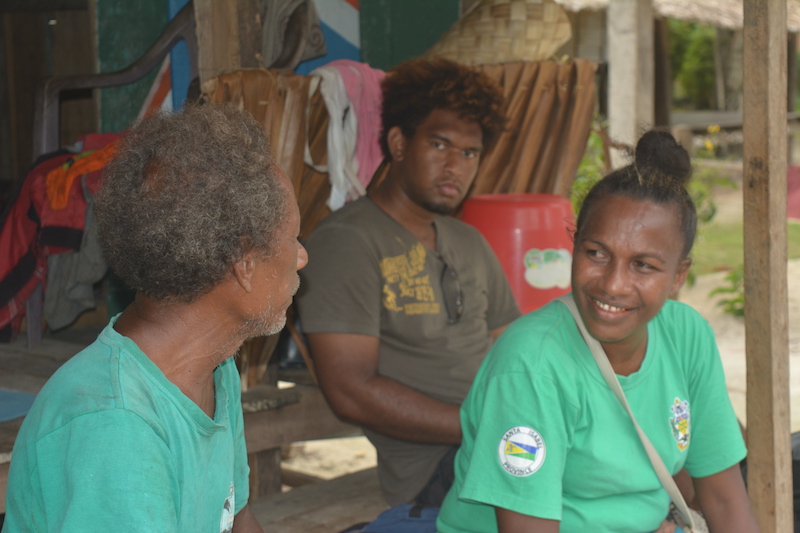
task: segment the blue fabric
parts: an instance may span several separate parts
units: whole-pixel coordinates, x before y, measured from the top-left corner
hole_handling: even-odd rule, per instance
[[[33,403],[36,396],[32,394],[4,389],[0,389],[0,422],[4,422],[25,416],[28,412]]]
[[[390,508],[379,515],[377,519],[369,524],[363,529],[363,533],[436,533],[436,521],[439,511],[439,507],[422,507],[410,504],[402,504]]]

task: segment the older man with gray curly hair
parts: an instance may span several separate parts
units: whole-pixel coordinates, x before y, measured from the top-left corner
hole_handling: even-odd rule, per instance
[[[238,375],[232,356],[247,337],[279,332],[299,283],[297,272],[308,260],[298,238],[300,217],[292,186],[271,157],[263,130],[247,112],[228,107],[191,107],[178,115],[158,115],[144,120],[127,134],[107,172],[96,203],[102,244],[111,268],[138,293],[133,304],[109,323],[96,342],[67,362],[43,388],[21,429],[14,448],[9,478],[5,531],[79,531],[262,532],[248,506],[248,471]]]

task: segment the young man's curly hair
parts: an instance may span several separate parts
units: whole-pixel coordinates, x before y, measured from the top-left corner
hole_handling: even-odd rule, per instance
[[[479,70],[441,58],[430,59],[418,58],[401,64],[389,72],[382,83],[383,92],[381,146],[385,157],[390,157],[387,139],[388,130],[396,126],[400,127],[404,136],[409,139],[413,137],[417,128],[433,110],[442,109],[455,112],[463,119],[477,122],[482,129],[484,148],[490,147],[503,129],[506,121],[503,111],[504,101],[500,87]]]
[[[263,129],[248,112],[229,106],[191,106],[179,114],[158,114],[146,119],[131,129],[121,141],[118,152],[107,168],[103,184],[95,202],[101,243],[110,266],[127,285],[155,300],[175,300],[189,303],[214,288],[229,274],[231,266],[251,250],[268,257],[272,250],[274,234],[287,214],[288,194],[280,179]]]

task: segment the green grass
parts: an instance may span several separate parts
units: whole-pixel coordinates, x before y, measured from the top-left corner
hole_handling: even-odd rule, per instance
[[[707,224],[701,224],[698,229],[698,236],[692,253],[693,263],[692,271],[695,276],[734,268],[743,263],[743,226],[741,222],[729,223],[718,223],[713,221]],[[787,229],[788,259],[800,258],[800,221],[789,221]]]

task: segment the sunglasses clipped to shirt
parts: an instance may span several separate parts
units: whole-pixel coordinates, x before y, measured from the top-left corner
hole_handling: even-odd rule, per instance
[[[446,311],[448,318],[448,324],[454,324],[458,322],[464,311],[463,294],[457,273],[446,261],[442,260],[444,265],[440,281]]]

